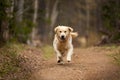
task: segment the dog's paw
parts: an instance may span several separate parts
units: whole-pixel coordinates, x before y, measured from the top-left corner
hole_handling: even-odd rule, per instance
[[[61,61],[62,60],[58,60],[57,63],[60,63]]]
[[[57,63],[61,65],[65,63],[64,62],[60,60],[58,60]]]

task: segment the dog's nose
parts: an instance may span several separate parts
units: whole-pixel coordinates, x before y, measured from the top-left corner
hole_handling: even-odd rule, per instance
[[[61,36],[61,39],[65,39],[65,37],[63,36]]]

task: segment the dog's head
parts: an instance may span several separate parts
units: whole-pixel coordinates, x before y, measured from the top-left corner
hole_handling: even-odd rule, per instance
[[[70,34],[71,31],[72,33],[73,29],[71,27],[63,26],[57,26],[54,30],[57,35],[58,38],[63,41],[64,40],[66,40]]]

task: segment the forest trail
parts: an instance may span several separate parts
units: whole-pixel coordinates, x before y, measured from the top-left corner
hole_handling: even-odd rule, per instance
[[[67,61],[64,62],[66,63],[61,65],[56,63],[56,58],[54,55],[51,59],[44,61],[44,62],[38,71],[34,72],[33,77],[32,75],[32,80],[120,80],[120,67],[116,65],[118,64],[113,63],[113,58],[109,56],[111,54],[111,50],[103,50],[105,49],[90,47],[92,48],[80,49],[74,49],[74,54],[72,58],[72,62],[71,63],[67,63]]]

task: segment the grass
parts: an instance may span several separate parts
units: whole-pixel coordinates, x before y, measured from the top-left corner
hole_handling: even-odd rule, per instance
[[[118,49],[120,47],[118,45],[112,44],[108,44],[100,47],[102,48],[100,49],[105,50],[112,51]]]
[[[47,59],[48,59],[52,57],[54,53],[53,48],[53,47],[49,45],[46,45],[42,47],[43,54],[46,60]]]
[[[114,51],[114,53],[109,56],[113,57],[115,63],[117,63],[120,67],[120,47],[119,49]]]
[[[4,79],[13,80],[20,80],[20,79],[18,79],[16,75],[17,74],[22,72],[21,69],[22,71],[22,66],[20,64],[21,59],[20,58],[19,52],[23,51],[24,47],[23,49],[23,45],[14,43],[8,43],[1,48],[0,49],[0,78],[6,80]],[[21,79],[22,80],[26,80],[25,79]]]
[[[108,45],[110,46],[105,46],[101,48],[107,50],[111,52],[112,53],[108,55],[111,56],[113,59],[115,64],[116,62],[120,67],[120,46],[112,45]]]

